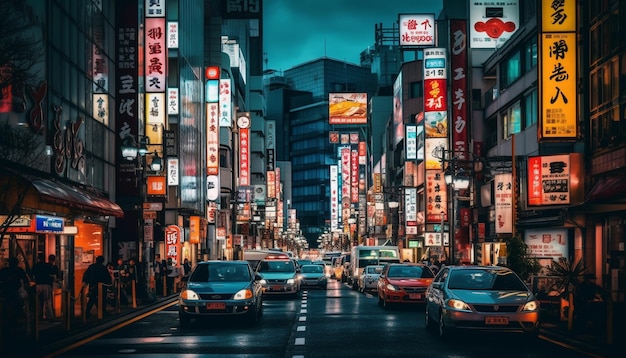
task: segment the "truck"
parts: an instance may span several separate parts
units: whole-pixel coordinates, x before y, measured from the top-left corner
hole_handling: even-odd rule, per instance
[[[348,284],[351,285],[353,290],[359,290],[359,277],[363,272],[364,268],[369,265],[383,265],[389,263],[400,263],[400,256],[398,246],[354,246],[351,251],[351,259],[349,264],[349,268],[346,279]]]

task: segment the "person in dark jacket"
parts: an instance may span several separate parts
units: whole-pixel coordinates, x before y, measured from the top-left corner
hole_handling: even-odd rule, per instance
[[[26,317],[25,304],[27,300],[19,292],[27,289],[30,280],[25,272],[19,265],[19,260],[15,257],[10,257],[8,261],[8,266],[0,269],[0,296],[4,301],[4,317],[0,317],[0,323],[8,327],[15,326],[20,316]]]
[[[83,286],[88,285],[89,289],[87,306],[86,307],[86,316],[88,319],[91,315],[90,310],[97,304],[98,296],[98,284],[101,283],[108,286],[112,285],[112,281],[111,276],[107,268],[104,264],[105,260],[104,256],[98,256],[95,263],[91,264],[84,273],[82,281],[83,282]],[[103,296],[107,291],[103,290]],[[106,297],[104,295],[103,301]]]
[[[54,315],[53,302],[52,300],[53,286],[56,276],[55,268],[49,263],[45,261],[45,256],[42,252],[37,255],[37,262],[33,267],[31,272],[36,284],[36,293],[39,298],[39,314],[41,319],[54,320]]]

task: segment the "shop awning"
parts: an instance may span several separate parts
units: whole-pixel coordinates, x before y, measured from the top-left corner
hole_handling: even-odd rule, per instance
[[[626,178],[622,175],[608,175],[598,180],[598,181],[587,194],[583,203],[577,210],[587,212],[593,212],[598,213],[614,211],[626,210]]]
[[[46,201],[50,203],[62,205],[75,209],[83,210],[89,213],[95,213],[99,215],[112,216],[120,218],[124,216],[124,212],[119,205],[105,198],[78,188],[65,184],[47,179],[35,179],[30,181],[39,194],[42,201]]]

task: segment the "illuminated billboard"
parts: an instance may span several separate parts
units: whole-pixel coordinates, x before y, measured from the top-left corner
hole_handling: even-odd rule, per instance
[[[329,93],[329,124],[367,124],[367,93]]]

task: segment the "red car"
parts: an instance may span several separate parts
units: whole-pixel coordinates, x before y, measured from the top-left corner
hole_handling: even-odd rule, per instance
[[[388,307],[391,303],[425,303],[425,293],[427,288],[434,278],[434,275],[430,268],[423,264],[401,263],[394,263],[385,265],[379,278],[377,287],[378,295],[378,304],[384,307]]]

